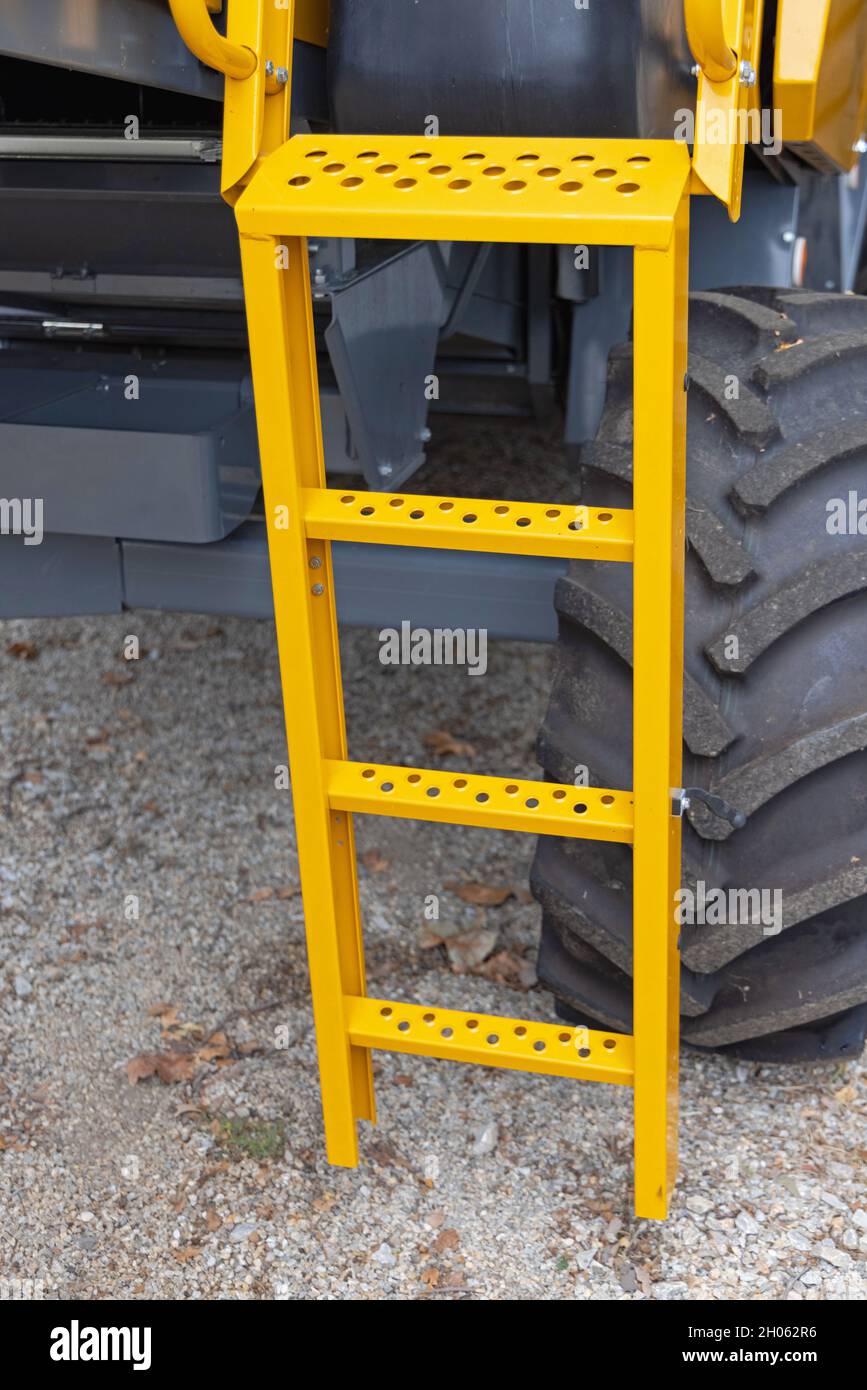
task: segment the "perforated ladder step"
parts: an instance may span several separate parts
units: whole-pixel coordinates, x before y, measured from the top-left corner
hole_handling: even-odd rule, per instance
[[[593,508],[575,504],[556,505],[403,494],[356,493],[333,489],[309,489],[304,492],[304,515],[309,538],[567,558],[632,561],[633,527],[630,509]]]
[[[298,135],[264,161],[237,203],[236,212],[242,233],[284,235],[316,233],[322,236],[560,243],[574,241],[664,248],[670,242],[675,216],[691,171],[687,145],[673,140],[599,140],[438,137],[432,139],[401,136]]]
[[[632,1036],[505,1017],[428,1007],[363,997],[344,998],[347,1031],[353,1043],[364,1047],[593,1081],[631,1086],[634,1074],[634,1052]]]
[[[631,844],[633,827],[632,796],[627,792],[533,781],[345,761],[325,761],[327,795],[332,808],[386,816]]]

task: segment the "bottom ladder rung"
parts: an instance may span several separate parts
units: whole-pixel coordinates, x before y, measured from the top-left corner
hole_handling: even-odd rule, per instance
[[[631,1036],[519,1019],[420,1006],[349,995],[344,999],[348,1032],[353,1045],[523,1071],[627,1085],[633,1084],[634,1068],[633,1040]]]

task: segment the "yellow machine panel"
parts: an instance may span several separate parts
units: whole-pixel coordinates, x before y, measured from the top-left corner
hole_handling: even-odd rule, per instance
[[[780,0],[777,23],[774,77],[774,105],[781,113],[783,142],[811,164],[829,172],[849,171],[858,160],[857,143],[864,133],[867,110],[867,7],[855,0]]]

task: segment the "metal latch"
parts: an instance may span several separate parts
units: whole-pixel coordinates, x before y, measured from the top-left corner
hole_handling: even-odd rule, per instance
[[[728,821],[735,830],[741,829],[747,824],[747,817],[745,813],[733,807],[722,798],[702,788],[689,787],[675,790],[672,795],[672,813],[676,816],[682,816],[694,802],[702,802],[712,814],[719,818]]]

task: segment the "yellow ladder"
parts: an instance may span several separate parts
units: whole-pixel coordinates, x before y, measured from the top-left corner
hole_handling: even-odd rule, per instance
[[[689,194],[694,175],[687,146],[672,141],[298,135],[259,158],[260,118],[245,176],[224,188],[235,207],[240,235],[273,587],[328,1156],[337,1165],[358,1163],[357,1120],[375,1118],[370,1052],[377,1049],[634,1087],[635,1213],[664,1219],[676,1172],[679,1005],[679,959],[673,897],[680,884],[686,388]],[[626,246],[634,247],[634,508],[629,510],[328,490],[325,479],[307,243],[307,236]],[[634,582],[634,753],[632,790],[602,789],[354,762],[347,760],[331,551],[333,540],[632,563]],[[634,846],[634,1036],[367,997],[353,830],[354,813],[622,842]],[[233,0],[223,70],[239,73],[256,58],[252,77],[228,76],[226,121],[234,161],[258,97],[249,95],[268,54],[256,0]],[[170,0],[177,15],[208,21],[202,0]],[[292,15],[282,35],[284,61],[289,62]]]

